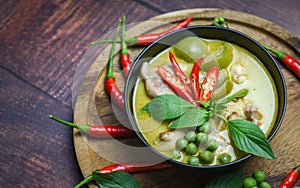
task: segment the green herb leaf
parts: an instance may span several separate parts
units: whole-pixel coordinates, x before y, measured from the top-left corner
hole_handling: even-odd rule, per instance
[[[94,171],[92,174],[93,177],[97,185],[102,188],[140,188],[140,186],[136,179],[130,174],[126,172],[122,171],[116,171],[109,173],[101,173],[98,171]]]
[[[207,108],[210,107],[211,103],[211,99],[210,101],[206,102],[208,101],[200,101],[200,102],[203,106],[203,107]]]
[[[242,89],[238,91],[230,96],[227,97],[219,101],[219,103],[227,103],[234,99],[239,98],[241,98],[247,95],[249,91],[247,90],[249,89]]]
[[[163,120],[172,119],[176,118],[180,116],[189,109],[193,108],[194,106],[187,101],[181,98],[176,95],[170,94],[163,94],[165,95],[160,95],[155,98],[149,103],[144,107],[143,106],[142,110],[149,112],[151,116],[155,119]]]
[[[228,128],[233,141],[236,147],[241,150],[248,153],[258,156],[270,159],[275,159],[272,149],[265,135],[261,129],[255,124],[252,122],[245,120],[239,120],[241,119],[237,120],[228,121]]]
[[[245,176],[244,177],[244,172],[240,171],[239,171],[237,172],[236,172],[228,174],[221,176],[218,177],[209,182],[205,187],[206,188],[239,188],[243,187],[243,183]]]
[[[248,93],[249,92],[248,89],[242,89],[238,91],[230,96],[227,97],[216,102],[216,111],[220,111],[224,109],[225,109],[227,103],[228,103],[234,99],[245,97]]]
[[[198,108],[194,108],[190,109],[184,113],[184,114],[174,121],[173,122],[169,127],[170,128],[186,128],[200,126],[204,124],[209,116],[209,114],[204,108],[196,107]]]

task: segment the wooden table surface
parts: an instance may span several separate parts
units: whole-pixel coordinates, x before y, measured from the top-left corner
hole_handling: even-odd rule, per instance
[[[0,103],[1,107],[0,114],[0,187],[72,187],[83,179],[75,154],[72,128],[61,126],[48,118],[48,114],[54,114],[68,121],[72,121],[73,117],[72,84],[75,73],[82,56],[89,47],[89,43],[97,39],[114,28],[116,21],[126,14],[128,23],[140,22],[161,14],[178,10],[197,8],[218,8],[239,11],[255,15],[268,20],[287,30],[300,39],[300,4],[298,0],[254,0],[250,1],[236,0],[216,0],[206,1],[192,0],[188,1],[180,0],[173,1],[159,0],[112,0],[58,1],[35,0],[22,1],[12,0],[8,1],[0,0],[0,15]],[[288,170],[288,168],[277,177],[279,181],[284,177]],[[295,92],[299,92],[299,81],[295,86]]]

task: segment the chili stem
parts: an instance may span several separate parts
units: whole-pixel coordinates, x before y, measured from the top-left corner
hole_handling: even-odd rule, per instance
[[[283,58],[285,54],[286,53],[273,49],[272,49],[269,47],[263,44],[261,44],[264,48],[273,53],[281,60],[283,60]]]
[[[113,63],[115,48],[119,30],[121,22],[119,19],[118,24],[114,38],[114,39],[110,53],[110,56],[108,61],[106,77],[105,84],[105,88],[107,92],[112,99],[116,104],[123,109],[125,108],[124,103],[124,98],[123,94],[120,90],[116,84],[115,79],[113,72]]]
[[[88,176],[83,180],[76,185],[75,186],[74,188],[79,188],[89,182],[95,179],[93,178],[92,174],[91,174]]]
[[[116,42],[118,35],[119,30],[121,21],[119,19],[116,31],[114,37],[111,49],[109,58],[108,67],[107,71],[106,78],[114,78],[113,69],[113,59],[115,50]]]
[[[126,33],[125,23],[126,21],[126,16],[123,16],[122,19],[122,36],[121,41],[122,45],[122,49],[121,53],[124,54],[128,54],[128,51],[127,46],[125,41]]]
[[[58,122],[63,124],[74,128],[79,129],[78,125],[75,124],[64,120],[58,118],[52,115],[49,115],[49,119],[50,118]]]
[[[131,65],[130,54],[129,56],[127,45],[125,41],[126,33],[125,23],[126,18],[127,17],[123,16],[122,21],[122,36],[121,49],[121,53],[120,60],[122,68],[126,77],[127,77],[130,71]]]
[[[212,25],[216,26],[220,26],[229,28],[229,26],[226,20],[222,17],[215,17],[213,21],[213,24]]]
[[[227,123],[228,123],[228,120],[226,118],[219,114],[216,114],[217,118],[218,117]]]

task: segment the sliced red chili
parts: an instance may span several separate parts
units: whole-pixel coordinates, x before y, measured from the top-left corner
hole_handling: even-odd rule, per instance
[[[181,80],[166,69],[164,67],[158,66],[158,72],[161,77],[176,94],[186,100],[195,105],[196,105],[196,103],[188,86],[182,83]]]
[[[215,90],[217,84],[219,73],[219,69],[216,67],[212,67],[207,73],[207,74],[204,79],[201,85],[199,100],[202,101],[209,101],[211,98]]]
[[[173,54],[172,51],[169,51],[169,56],[172,66],[174,73],[180,80],[182,83],[188,86],[190,85],[190,79],[180,67]]]
[[[201,63],[203,62],[204,58],[202,57],[200,58],[194,63],[191,74],[190,75],[190,87],[192,92],[195,99],[199,99],[200,95],[200,91],[199,78],[199,74]]]

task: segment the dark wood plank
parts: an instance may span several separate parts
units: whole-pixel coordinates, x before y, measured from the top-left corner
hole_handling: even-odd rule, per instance
[[[118,0],[111,1],[103,0],[69,1],[54,0],[50,1],[43,0],[37,1],[0,0],[0,102],[1,106],[0,113],[0,184],[4,187],[72,187],[82,179],[74,151],[72,129],[58,124],[46,118],[49,114],[53,113],[66,120],[72,121],[72,86],[75,73],[80,66],[82,56],[89,47],[90,42],[103,36],[114,29],[117,21],[122,15],[126,15],[128,23],[140,22],[162,13],[189,8],[221,8],[237,10],[256,15],[269,20],[285,28],[300,38],[299,25],[299,12],[300,4],[295,0],[288,0],[283,2],[270,0],[262,1],[222,0],[202,1],[194,0],[188,1],[178,0],[174,1],[156,0],[152,1],[146,0],[130,0],[126,1]],[[299,81],[295,86],[299,85]]]
[[[167,4],[165,0],[155,0],[157,1],[149,0],[144,0],[146,1],[141,1],[144,5],[154,10],[159,10],[162,12],[166,12],[175,11],[181,9],[204,8],[217,8],[234,10],[243,12],[255,15],[268,20],[286,29],[295,35],[300,39],[300,28],[298,24],[296,24],[300,22],[300,12],[298,11],[300,8],[300,4],[297,0],[285,1],[276,1],[272,0],[258,1],[254,1],[232,0],[231,1],[225,0],[220,0],[202,1],[196,0],[171,2]]]
[[[19,77],[4,69],[0,68],[0,102],[1,106],[0,113],[0,170],[0,182],[2,187],[46,187],[68,187],[77,183],[82,177],[77,163],[73,145],[72,129],[58,124],[49,119],[48,115],[52,113],[62,117],[70,117],[66,120],[72,121],[72,109],[46,93],[20,79]]]
[[[71,90],[73,78],[81,58],[91,41],[95,40],[116,27],[117,20],[124,15],[128,15],[128,22],[134,21],[138,21],[134,15],[144,15],[138,18],[141,20],[146,17],[153,15],[153,11],[147,9],[141,5],[133,2],[129,4],[124,1],[97,1],[90,0],[86,1],[37,1],[33,3],[30,1],[20,1],[17,3],[6,4],[2,9],[11,9],[4,21],[0,31],[0,38],[1,44],[0,49],[1,53],[0,58],[3,62],[1,65],[10,70],[39,88],[67,104],[71,104],[72,93]]]

